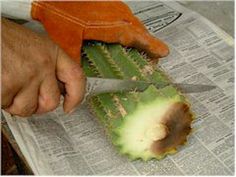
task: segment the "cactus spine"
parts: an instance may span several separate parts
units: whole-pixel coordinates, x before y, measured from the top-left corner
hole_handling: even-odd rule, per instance
[[[148,160],[152,158],[160,159],[166,155],[176,151],[177,146],[185,143],[187,136],[191,130],[191,122],[193,117],[189,109],[189,105],[183,96],[172,85],[161,89],[157,89],[153,86],[151,86],[143,92],[132,91],[128,93],[108,93],[102,94],[92,97],[89,101],[90,106],[95,115],[104,126],[107,133],[114,145],[118,147],[120,152],[127,155],[132,159],[140,158],[144,160]],[[127,49],[117,44],[89,43],[83,47],[83,57],[82,61],[84,70],[87,76],[110,78],[129,79],[142,80],[156,82],[170,82],[170,80],[165,76],[161,70],[155,69],[148,61],[145,56],[140,54],[136,49]]]

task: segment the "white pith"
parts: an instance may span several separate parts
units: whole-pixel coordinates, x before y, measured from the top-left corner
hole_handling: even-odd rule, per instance
[[[160,123],[155,123],[157,124],[152,124],[154,125],[150,126],[150,128],[146,130],[145,135],[146,138],[149,138],[153,140],[154,141],[160,140],[166,137],[168,132],[167,131],[168,129],[164,124]]]
[[[157,156],[150,149],[153,142],[166,136],[165,134],[166,130],[165,129],[165,125],[161,124],[163,118],[168,109],[172,106],[172,104],[180,100],[176,99],[158,99],[149,104],[143,105],[144,104],[139,105],[134,113],[128,115],[123,119],[126,119],[125,123],[119,131],[122,137],[119,140],[119,144],[121,144],[123,149],[122,148],[123,153],[129,152],[128,153],[134,156],[138,156],[144,158],[148,158]]]

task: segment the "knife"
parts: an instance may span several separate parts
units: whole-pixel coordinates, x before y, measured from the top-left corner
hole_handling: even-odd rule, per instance
[[[157,82],[136,81],[132,80],[127,80],[115,79],[105,78],[87,77],[87,79],[86,92],[90,95],[94,95],[102,93],[115,92],[131,91],[133,90],[140,91],[144,91],[148,86],[153,85],[157,88],[160,89],[170,85],[174,86],[178,88],[184,93],[195,93],[207,91],[214,89],[217,86],[209,85],[193,84],[177,83]]]

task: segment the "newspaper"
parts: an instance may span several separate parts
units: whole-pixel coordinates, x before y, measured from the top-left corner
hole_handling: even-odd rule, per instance
[[[73,114],[69,115],[64,114],[61,106],[54,111],[42,116],[33,116],[27,119],[21,119],[13,117],[4,112],[8,124],[14,136],[29,164],[33,171],[37,175],[234,175],[234,59],[234,44],[233,39],[213,24],[198,14],[187,9],[175,2],[161,2],[155,1],[135,2],[126,2],[131,8],[135,15],[139,17],[147,27],[153,35],[157,36],[168,44],[170,48],[170,55],[164,59],[160,60],[159,66],[176,82],[203,84],[209,84],[217,86],[217,88],[208,92],[187,94],[187,96],[192,104],[192,110],[196,114],[196,118],[193,123],[193,133],[189,136],[188,143],[180,148],[178,153],[168,156],[161,160],[153,160],[145,162],[140,160],[130,161],[127,157],[120,155],[105,134],[103,128],[96,119],[89,111],[86,102],[78,108]]]

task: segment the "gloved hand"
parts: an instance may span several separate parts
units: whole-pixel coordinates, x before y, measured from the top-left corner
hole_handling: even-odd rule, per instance
[[[168,48],[164,43],[150,35],[144,26],[132,13],[128,6],[121,2],[113,1],[114,2],[109,1],[105,2],[85,1],[69,2],[71,1],[57,2],[35,1],[32,4],[31,15],[33,19],[40,21],[44,26],[49,35],[60,47],[66,51],[69,56],[79,62],[80,62],[80,53],[83,40],[96,40],[111,43],[120,43],[126,46],[135,47],[146,52],[151,58],[157,59],[166,56],[168,53]]]

